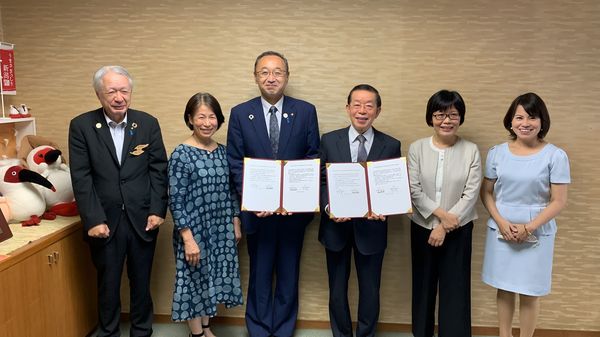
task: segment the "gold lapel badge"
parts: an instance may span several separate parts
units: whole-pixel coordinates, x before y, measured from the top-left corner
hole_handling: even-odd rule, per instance
[[[100,123],[96,123],[95,127],[98,129],[100,129],[102,126],[102,124]]]
[[[135,146],[135,148],[129,153],[135,156],[138,156],[144,153],[145,152],[144,149],[150,145],[148,144],[142,144]]]

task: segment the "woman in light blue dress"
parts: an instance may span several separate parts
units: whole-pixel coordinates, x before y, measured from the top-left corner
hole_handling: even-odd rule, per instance
[[[212,139],[214,134],[225,121],[219,103],[211,94],[199,93],[191,97],[187,104],[184,114],[184,122],[194,133],[173,151],[169,161],[169,195],[170,207],[174,222],[173,242],[175,254],[176,274],[173,298],[172,319],[176,321],[187,321],[192,337],[215,337],[210,329],[209,318],[216,315],[216,304],[225,304],[227,308],[243,304],[240,281],[237,243],[241,237],[238,202],[229,181],[229,171],[225,147]]]
[[[519,295],[520,329],[521,337],[533,337],[539,309],[539,297],[550,293],[552,264],[556,226],[555,218],[565,206],[567,201],[567,187],[570,182],[570,172],[568,159],[565,151],[543,140],[550,128],[550,118],[543,100],[533,92],[516,97],[504,118],[504,125],[510,134],[512,141],[492,147],[487,156],[484,178],[481,190],[481,200],[491,216],[488,223],[482,278],[484,282],[496,288],[500,337],[510,337],[517,293]]]

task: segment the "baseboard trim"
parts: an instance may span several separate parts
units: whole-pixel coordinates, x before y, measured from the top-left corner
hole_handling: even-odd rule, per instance
[[[545,329],[536,329],[535,337],[600,337],[600,331],[567,330]],[[411,332],[411,324],[389,323],[378,323],[377,331],[394,332]],[[296,326],[302,329],[330,329],[329,321],[299,320]],[[238,317],[216,316],[211,321],[217,324],[244,326],[245,322],[244,317]],[[498,328],[491,327],[472,326],[472,333],[475,335],[491,336],[498,335]],[[170,315],[154,315],[154,322],[159,323],[173,323]],[[122,313],[121,318],[127,321],[129,320],[129,313]],[[519,330],[515,328],[513,331],[513,336],[519,336]]]

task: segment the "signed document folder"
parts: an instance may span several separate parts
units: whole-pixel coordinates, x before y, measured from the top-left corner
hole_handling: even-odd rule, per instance
[[[367,217],[371,214],[386,215],[412,213],[412,208],[406,158],[397,158],[377,161],[354,163],[326,163],[327,175],[330,217],[343,218],[360,218]]]
[[[299,213],[308,212],[319,212],[320,164],[320,159],[288,160],[273,160],[244,158],[242,196],[241,211],[262,211]]]

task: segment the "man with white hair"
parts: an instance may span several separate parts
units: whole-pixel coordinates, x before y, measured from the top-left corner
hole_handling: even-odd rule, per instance
[[[130,284],[130,315],[131,323],[130,336],[152,336],[153,307],[149,284],[158,228],[164,222],[167,206],[167,157],[157,119],[144,112],[130,109],[133,80],[126,70],[119,66],[106,66],[99,69],[93,77],[93,86],[102,107],[76,116],[71,122],[69,130],[69,149],[73,187],[83,226],[86,240],[89,244],[93,262],[97,270],[99,323],[98,336],[120,336],[119,325],[121,311],[120,298],[120,282],[125,260]]]

